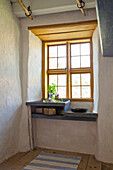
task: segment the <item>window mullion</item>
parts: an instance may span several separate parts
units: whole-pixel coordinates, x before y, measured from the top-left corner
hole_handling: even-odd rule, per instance
[[[58,45],[57,47],[57,70],[58,68]]]
[[[47,91],[49,83],[49,75],[47,73],[49,69],[49,46],[47,46],[47,70],[46,74],[47,80],[47,86],[45,86],[46,88],[46,94],[44,98],[47,97],[48,99],[48,91]],[[46,95],[47,95],[47,96],[46,97]]]
[[[67,49],[67,98],[70,98],[70,43],[68,42],[66,43]]]
[[[81,83],[82,85],[81,75],[80,73],[80,98],[82,98],[82,86]]]

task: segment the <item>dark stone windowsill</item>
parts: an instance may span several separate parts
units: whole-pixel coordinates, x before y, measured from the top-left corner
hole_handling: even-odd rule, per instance
[[[98,116],[98,113],[95,113],[91,112],[93,113],[89,112],[83,113],[79,112],[75,112],[67,111],[69,112],[65,112],[64,115],[48,115],[40,114],[32,113],[32,118],[45,119],[50,119],[65,120],[80,121],[96,121]]]
[[[45,119],[49,119],[64,120],[81,121],[96,121],[98,116],[98,113],[90,112],[78,112],[66,111],[69,110],[70,102],[70,100],[69,99],[65,99],[65,101],[60,103],[45,103],[40,100],[41,101],[36,101],[26,102],[26,105],[31,107],[31,112],[32,118]],[[36,108],[51,108],[49,109],[53,108],[56,109],[56,113],[58,114],[55,115],[47,115],[43,114],[43,111],[38,113],[37,114]],[[64,115],[61,115],[59,114],[63,111]],[[60,111],[61,109],[61,112]]]

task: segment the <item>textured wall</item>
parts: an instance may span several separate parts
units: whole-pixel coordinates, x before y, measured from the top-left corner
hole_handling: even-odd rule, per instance
[[[93,79],[96,79],[97,73],[96,74],[97,70],[98,70],[98,81],[93,85],[95,86],[97,91],[94,96],[95,104],[96,108],[94,108],[98,110],[97,133],[96,140],[96,152],[95,154],[97,159],[101,160],[100,161],[113,163],[113,92],[113,58],[108,57],[106,58],[102,56],[100,44],[99,40],[99,36],[98,29],[96,29],[93,36],[93,39],[96,44],[94,44],[94,63],[96,59],[96,62],[98,67],[95,67],[94,74],[95,78]],[[98,103],[97,103],[96,98],[98,99]],[[97,86],[99,86],[99,89],[97,89]],[[97,64],[97,60],[98,58],[98,62]],[[99,100],[98,98],[99,96]]]
[[[60,23],[76,22],[80,21],[96,19],[95,10],[87,10],[87,16],[83,17],[80,11],[58,14],[42,16],[35,17],[33,21],[26,19],[21,19],[22,33],[22,51],[21,62],[22,66],[20,74],[21,74],[22,86],[22,98],[21,100],[21,87],[19,75],[19,43],[20,32],[17,19],[13,15],[9,1],[5,0],[0,0],[0,56],[0,161],[5,159],[19,151],[18,145],[20,145],[20,150],[24,151],[29,149],[28,127],[27,110],[25,103],[29,96],[33,96],[37,90],[32,93],[32,90],[28,90],[29,81],[31,77],[30,73],[28,77],[28,72],[32,73],[32,65],[30,65],[29,48],[29,40],[35,41],[33,36],[31,34],[29,39],[29,35],[28,26],[53,24]],[[97,159],[107,162],[113,162],[113,97],[112,93],[113,89],[113,58],[104,58],[101,53],[100,46],[99,44],[99,53],[96,55],[99,56],[99,108],[98,110],[99,114],[97,128],[97,137],[96,134],[96,122],[63,121],[53,120],[36,120],[34,124],[36,124],[37,140],[37,145],[43,147],[80,152],[89,153],[95,153],[95,142],[96,144],[96,155]],[[98,31],[96,31],[94,39],[97,41],[98,37]],[[23,98],[22,112],[21,116],[21,106],[22,100]],[[33,53],[34,60],[35,62],[35,56]],[[20,141],[19,138],[19,130],[20,132]],[[21,125],[20,122],[20,117],[21,119]]]
[[[28,100],[40,100],[42,97],[42,44],[41,40],[34,35],[30,30],[29,33],[29,52],[28,69],[28,96]]]
[[[78,22],[82,21],[95,20],[96,18],[96,13],[95,9],[91,9],[86,11],[86,17],[83,16],[81,12],[82,11],[77,11],[60,13],[49,15],[45,15],[34,17],[33,21],[28,18],[22,18],[21,20],[22,38],[22,45],[23,49],[22,54],[22,92],[23,90],[22,97],[23,101],[22,114],[21,120],[20,139],[20,150],[22,151],[26,151],[29,149],[29,145],[28,128],[28,121],[27,112],[27,108],[25,105],[25,103],[28,99],[28,90],[27,92],[28,86],[28,65],[29,47],[29,32],[28,27],[32,26],[47,25],[65,23]],[[90,126],[89,124],[90,128],[92,128],[91,124]],[[90,107],[91,108],[92,106],[92,102]],[[24,142],[23,140],[24,137]],[[82,127],[81,129],[83,129]],[[29,99],[30,101],[30,98]],[[76,125],[76,122],[75,123]],[[94,130],[95,132],[95,129]]]
[[[21,112],[21,102],[22,104],[21,97],[21,91],[19,73],[19,43],[20,32],[18,24],[18,20],[14,17],[11,7],[10,2],[7,0],[0,0],[0,162],[6,159],[19,151],[19,146],[18,148],[19,142],[19,127]]]
[[[63,145],[65,150],[70,150],[77,151],[77,145],[80,141],[79,149],[78,152],[82,152],[93,153],[95,152],[97,159],[107,162],[113,162],[113,122],[112,124],[113,116],[113,97],[112,93],[113,89],[113,58],[104,58],[101,53],[100,45],[98,45],[93,48],[98,48],[97,53],[96,51],[94,55],[99,59],[99,106],[98,112],[99,114],[97,128],[97,132],[96,131],[96,123],[86,122],[81,122],[73,121],[75,122],[59,121],[51,121],[49,120],[44,122],[44,120],[36,120],[36,125],[37,141],[37,145],[40,146],[52,148],[55,148],[55,144],[53,144],[53,140],[57,143],[56,147],[58,150],[58,146],[57,139],[60,144],[59,149],[62,149]],[[28,138],[28,134],[26,133],[28,129],[27,122],[27,111],[24,103],[27,99],[27,84],[25,80],[27,77],[27,72],[28,70],[27,65],[28,61],[29,37],[29,32],[27,28],[29,26],[43,25],[52,24],[71,22],[76,22],[86,20],[91,20],[96,19],[95,12],[93,9],[93,13],[90,9],[88,12],[88,16],[84,17],[82,15],[79,11],[73,12],[68,12],[66,13],[34,17],[34,20],[32,21],[28,19],[22,19],[21,22],[22,26],[23,44],[23,75],[22,79],[24,83],[23,84],[23,114],[21,127],[20,143],[21,143],[20,147],[22,151],[29,148]],[[98,42],[98,31],[96,30],[94,37],[94,41]],[[90,144],[95,147],[95,142],[97,143],[96,152],[92,149]],[[71,130],[72,130],[70,135],[68,130],[66,134],[67,126]],[[73,144],[72,149],[70,145],[73,138],[75,142]],[[85,137],[83,134],[87,134],[87,140]],[[79,141],[74,137],[78,136]],[[54,136],[56,131],[57,136]],[[63,135],[63,141],[61,140]],[[91,141],[89,140],[91,135]],[[22,140],[24,136],[24,141]],[[67,140],[65,145],[65,140]],[[83,143],[85,139],[85,144]],[[69,134],[69,138],[68,136],[67,134]],[[82,134],[82,136],[79,135]],[[54,131],[55,128],[55,132]]]
[[[98,113],[99,113],[98,117],[97,132],[97,146],[96,155],[97,159],[98,159],[105,162],[109,162],[113,163],[113,58],[109,57],[106,58],[102,56],[100,45],[99,43],[99,96]],[[112,49],[112,44],[111,47]]]
[[[95,9],[92,9],[85,12],[87,13],[86,17],[83,16],[81,12],[82,11],[77,11],[60,13],[49,15],[45,15],[34,17],[33,21],[28,18],[23,18],[21,19],[22,37],[22,45],[23,49],[22,54],[22,74],[22,88],[23,94],[22,92],[23,104],[22,110],[21,127],[22,127],[20,131],[20,150],[22,151],[26,151],[29,149],[29,145],[28,128],[28,122],[27,111],[27,107],[25,106],[25,102],[29,99],[30,101],[30,96],[28,99],[28,90],[27,92],[28,86],[28,72],[29,52],[29,32],[28,27],[32,26],[47,25],[64,23],[77,22],[83,21],[94,20],[96,19],[96,13]],[[92,106],[92,102],[90,106],[87,107],[91,108]],[[92,128],[91,123],[89,126]],[[94,127],[94,131],[95,133],[95,129]],[[24,142],[23,140],[24,137]],[[39,76],[38,78],[40,78]],[[82,127],[81,129],[83,129]],[[75,123],[76,125],[76,122]]]
[[[38,132],[34,135],[36,136],[35,141],[36,141],[35,145],[44,148],[48,148],[52,149],[68,151],[75,152],[90,154],[94,154],[95,153],[96,135],[96,123],[94,122],[77,121],[59,120],[54,120],[40,119],[36,119],[38,120],[34,120],[35,130],[35,132]]]
[[[99,56],[99,38],[98,27],[97,27],[94,32],[92,40],[93,42],[93,70],[94,84],[94,106],[93,110],[94,112],[98,112],[98,106],[99,92],[99,81],[98,83],[99,79],[99,58],[98,60]]]

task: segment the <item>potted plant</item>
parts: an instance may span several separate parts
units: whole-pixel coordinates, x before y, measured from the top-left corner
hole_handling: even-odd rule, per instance
[[[52,85],[48,85],[48,98],[52,99],[50,98],[55,97],[56,88],[56,84],[52,83]]]

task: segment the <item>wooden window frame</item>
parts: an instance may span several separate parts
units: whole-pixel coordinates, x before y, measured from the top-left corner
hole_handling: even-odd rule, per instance
[[[92,44],[92,38],[83,38],[82,40],[81,38],[79,43],[79,39],[75,39],[75,43],[74,40],[65,40],[65,42],[61,41],[55,41],[43,42],[42,49],[42,94],[43,98],[47,98],[47,88],[49,84],[49,75],[62,74],[66,74],[67,78],[66,91],[66,98],[68,98],[72,101],[81,102],[93,102],[93,61]],[[70,51],[71,44],[76,44],[85,43],[88,42],[90,43],[90,67],[86,68],[76,68],[78,69],[71,68],[71,49]],[[90,73],[91,77],[90,81],[91,91],[91,98],[71,98],[72,94],[72,82],[71,75],[75,73],[75,74],[84,73]],[[49,69],[49,49],[48,51],[49,46],[54,45],[61,45],[59,44],[64,45],[64,44],[68,47],[66,48],[67,50],[67,70],[63,69]],[[82,41],[83,39],[83,43]]]

